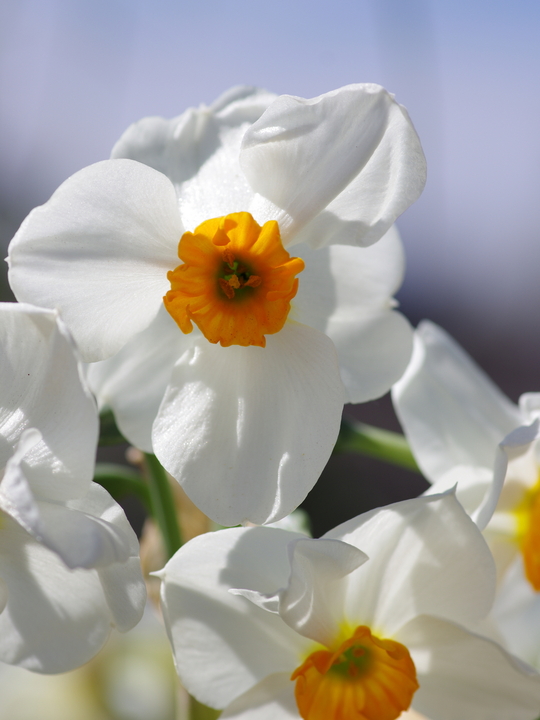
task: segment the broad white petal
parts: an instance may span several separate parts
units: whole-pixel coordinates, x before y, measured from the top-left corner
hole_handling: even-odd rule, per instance
[[[299,715],[294,693],[295,684],[290,679],[290,673],[277,673],[267,677],[245,693],[233,701],[223,712],[219,718],[230,720],[298,720]]]
[[[364,402],[378,398],[385,394],[403,374],[409,362],[413,347],[413,331],[408,321],[401,313],[390,310],[383,310],[372,313],[359,313],[355,319],[332,318],[329,323],[327,333],[336,346],[340,363],[342,381],[347,391],[349,402],[354,403]]]
[[[252,188],[282,211],[278,218],[284,239],[288,241],[320,213],[315,222],[298,238],[315,246],[332,242],[349,244],[368,245],[381,238],[394,221],[421,193],[425,180],[425,161],[419,140],[407,114],[382,87],[372,84],[350,85],[309,100],[290,96],[280,96],[251,127],[244,136],[240,160],[242,168]]]
[[[0,374],[2,378],[2,387],[0,395],[0,468],[4,467],[25,430],[33,427],[39,430],[42,440],[24,452],[24,474],[31,486],[33,493],[45,499],[62,500],[84,494],[92,478],[98,429],[98,417],[93,399],[81,381],[79,368],[71,340],[56,313],[24,304],[2,303],[0,307]]]
[[[505,574],[503,579],[498,588],[496,599],[490,615],[496,624],[498,631],[504,640],[505,647],[522,660],[540,670],[540,636],[536,629],[540,626],[540,594],[535,591],[525,576],[522,557],[518,555]]]
[[[405,374],[394,386],[392,394],[395,409],[420,467],[428,479],[433,482],[457,465],[476,466],[492,470],[497,446],[512,430],[523,423],[517,407],[511,403],[451,337],[431,322],[422,322],[416,332],[413,356]]]
[[[89,365],[87,369],[88,382],[97,399],[100,408],[109,407],[114,413],[117,424],[124,437],[133,445],[146,452],[152,452],[152,426],[169,382],[172,369],[176,362],[200,334],[196,331],[187,336],[182,333],[175,322],[162,304],[156,317],[145,330],[135,336],[113,357],[103,361]]]
[[[349,402],[362,402],[382,396],[404,372],[412,351],[412,330],[407,320],[399,313],[393,310],[395,303],[391,295],[400,287],[404,270],[404,252],[398,232],[393,226],[378,243],[368,248],[360,248],[338,245],[312,250],[304,244],[295,247],[293,252],[304,259],[306,266],[300,277],[299,290],[293,302],[292,314],[295,319],[325,332],[335,344],[340,363],[342,379],[347,390]]]
[[[167,175],[173,183],[179,197],[181,214],[186,229],[191,230],[205,220],[235,212],[248,211],[254,194],[239,166],[240,145],[245,132],[252,123],[256,121],[276,96],[266,91],[250,87],[237,87],[227,92],[209,107],[191,108],[178,117],[171,120],[156,117],[144,119],[129,127],[112,151],[112,157],[127,157],[144,163]]]
[[[8,597],[7,604],[0,616],[0,660],[38,672],[55,673],[70,670],[88,661],[102,647],[111,630],[111,617],[95,570],[69,570],[57,555],[35,541],[17,524],[8,517],[3,515],[0,533],[0,575],[7,589]]]
[[[114,529],[127,549],[128,558],[124,561],[113,561],[106,565],[102,561],[97,569],[103,592],[116,627],[122,633],[135,626],[142,617],[146,601],[146,590],[139,558],[139,542],[123,510],[102,487],[93,482],[85,498],[67,503],[71,509],[85,513],[106,525],[109,532]]]
[[[353,319],[359,310],[391,308],[396,304],[392,297],[402,284],[405,267],[404,249],[396,227],[392,226],[379,242],[367,248],[339,245],[324,247],[315,250],[303,243],[295,246],[291,253],[305,260],[305,270],[299,275],[299,290],[292,302],[296,320],[325,331],[329,318],[339,316]]]
[[[323,537],[339,539],[359,548],[368,555],[369,561],[348,576],[346,615],[349,623],[381,628],[388,637],[393,637],[400,627],[419,614],[431,613],[453,621],[465,623],[475,622],[486,615],[493,601],[495,590],[495,569],[492,557],[480,532],[465,512],[452,493],[440,496],[426,496],[398,503],[366,513],[337,527]]]
[[[495,720],[533,720],[537,717],[540,706],[540,675],[527,668],[492,641],[469,632],[463,628],[435,617],[424,616],[412,621],[397,634],[396,639],[407,647],[415,664],[420,687],[413,697],[413,707],[429,717],[444,720],[484,719]]]
[[[74,336],[86,361],[101,360],[114,354],[135,334],[147,326],[154,317],[169,286],[166,273],[178,265],[177,246],[183,232],[174,187],[165,176],[146,166],[129,160],[108,160],[85,168],[65,181],[46,204],[33,210],[20,227],[9,247],[10,284],[18,300],[30,302],[43,307],[58,308]]]
[[[249,521],[258,524],[277,521],[299,505],[316,482],[330,455],[338,434],[344,396],[334,346],[325,335],[304,325],[288,322],[279,333],[267,336],[266,348],[233,346],[225,348],[202,340],[177,363],[154,426],[153,443],[155,453],[163,465],[181,484],[192,500],[204,513],[222,525],[233,525]]]
[[[278,616],[257,607],[245,598],[229,593],[230,588],[248,588],[265,594],[286,585],[290,569],[287,545],[302,535],[272,528],[234,528],[198,536],[182,547],[159,574],[162,580],[161,596],[165,623],[173,648],[176,666],[186,688],[202,702],[213,707],[222,708],[272,673],[291,673],[303,660],[303,654],[312,644],[289,628]]]

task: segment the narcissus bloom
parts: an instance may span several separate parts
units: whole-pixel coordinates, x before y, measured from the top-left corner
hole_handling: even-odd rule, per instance
[[[447,334],[432,323],[423,322],[416,331],[414,355],[404,376],[393,388],[394,405],[417,461],[427,479],[433,483],[433,493],[457,485],[457,497],[482,530],[497,562],[501,585],[493,614],[509,648],[524,659],[540,668],[540,633],[531,631],[531,618],[540,616],[540,518],[539,439],[540,393],[523,394],[517,407],[506,397]]]
[[[0,507],[0,661],[47,673],[63,672],[85,663],[101,648],[114,625],[123,632],[133,627],[142,616],[146,594],[139,563],[137,539],[123,512],[104,489],[92,482],[98,425],[94,400],[81,383],[79,367],[73,352],[72,343],[55,312],[13,303],[0,303]]]
[[[236,528],[199,536],[184,546],[161,571],[164,618],[173,647],[177,670],[187,689],[203,703],[224,710],[222,718],[242,720],[394,720],[410,707],[436,720],[535,720],[540,706],[540,675],[522,666],[494,642],[467,631],[463,625],[479,621],[489,610],[495,590],[495,566],[481,534],[452,494],[420,498],[377,509],[341,525],[318,540],[273,528]]]
[[[383,394],[404,370],[412,348],[410,326],[393,308],[391,296],[401,281],[404,257],[391,223],[421,192],[425,178],[425,162],[419,141],[405,110],[379,85],[351,85],[308,101],[240,87],[208,107],[188,111],[175,120],[145,119],[128,130],[114,150],[114,159],[86,168],[65,182],[46,205],[33,211],[10,244],[10,282],[18,299],[59,308],[88,362],[115,356],[88,376],[101,404],[111,406],[126,437],[143,450],[154,451],[167,470],[181,482],[189,496],[205,513],[222,524],[273,522],[293,510],[312,487],[328,459],[337,436],[344,399],[366,400]],[[369,246],[385,235],[378,249],[353,246]]]

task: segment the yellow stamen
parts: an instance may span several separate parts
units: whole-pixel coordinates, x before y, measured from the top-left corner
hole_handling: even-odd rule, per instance
[[[523,558],[526,577],[536,592],[540,591],[540,481],[527,492],[524,498],[515,511],[518,521],[518,535],[520,547]]]
[[[395,641],[376,638],[367,626],[359,626],[350,638],[341,643],[335,651],[321,650],[312,653],[303,664],[292,673],[291,680],[296,680],[295,695],[300,716],[305,720],[395,720],[403,711],[408,709],[418,686],[415,666],[406,647]]]
[[[290,257],[282,245],[277,221],[269,221],[260,227],[249,213],[242,212],[206,221],[197,227],[193,233],[185,232],[179,243],[178,254],[183,263],[167,275],[172,287],[164,297],[164,305],[184,333],[192,332],[194,322],[210,342],[228,346],[235,344],[244,346],[253,345],[265,347],[265,335],[280,332],[287,318],[291,300],[298,290],[298,280],[295,276],[304,269],[304,263],[300,258]]]

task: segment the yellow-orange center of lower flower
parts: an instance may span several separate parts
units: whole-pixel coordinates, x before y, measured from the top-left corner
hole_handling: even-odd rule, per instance
[[[304,263],[300,258],[290,257],[281,242],[279,227],[276,221],[266,222],[261,228],[249,213],[241,212],[205,221],[192,232],[186,232],[179,241],[178,254],[183,263],[167,275],[172,287],[164,297],[164,305],[184,333],[192,332],[194,322],[209,341],[223,346],[238,345],[254,345],[265,347],[265,335],[275,333],[281,330],[288,316],[291,300],[298,290],[298,280],[295,276],[304,269]]]
[[[540,591],[540,481],[526,493],[523,500],[515,511],[518,519],[518,534],[521,552],[523,557],[525,573],[528,580],[536,591]]]
[[[334,651],[322,650],[313,652],[291,676],[291,680],[296,680],[295,695],[300,716],[306,720],[395,720],[405,710],[409,708],[414,694],[419,687],[416,677],[416,670],[407,648],[398,642],[373,636],[367,626],[361,626]]]

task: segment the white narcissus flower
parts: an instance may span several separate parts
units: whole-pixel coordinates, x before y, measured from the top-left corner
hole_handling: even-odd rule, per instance
[[[501,582],[491,618],[495,621],[507,647],[521,658],[540,668],[540,486],[539,473],[540,451],[538,420],[540,413],[540,393],[523,394],[517,407],[506,397],[448,334],[432,323],[422,322],[416,332],[413,356],[405,374],[392,390],[394,406],[417,462],[426,477],[433,485],[430,492],[440,492],[457,484],[457,497],[481,529],[495,557]]]
[[[40,672],[57,674],[87,662],[103,646],[113,625],[123,632],[133,627],[142,617],[146,595],[138,555],[138,541],[119,505],[99,486],[92,482],[99,421],[94,400],[81,383],[80,371],[70,340],[55,312],[21,304],[1,303],[0,308],[0,494],[0,661]]]
[[[378,509],[347,522],[317,540],[274,528],[236,528],[199,536],[182,547],[160,573],[163,614],[182,682],[199,701],[224,711],[221,717],[231,720],[396,720],[408,707],[437,720],[536,720],[540,706],[540,675],[518,661],[491,640],[465,630],[464,625],[479,621],[489,610],[495,590],[495,566],[482,535],[452,494],[419,498]]]
[[[130,128],[114,150],[115,159],[86,168],[63,183],[47,204],[29,214],[10,246],[10,282],[18,299],[60,309],[87,361],[111,359],[89,373],[101,405],[110,405],[125,436],[142,450],[152,451],[205,513],[223,525],[272,522],[286,515],[302,501],[319,476],[336,441],[344,398],[357,402],[382,395],[405,369],[412,348],[411,329],[390,298],[403,278],[403,252],[392,222],[420,195],[425,179],[425,159],[406,111],[379,85],[351,85],[310,100],[245,88],[233,90],[211,106],[188,111],[173,121],[149,118]],[[291,257],[287,251],[295,243],[300,257]]]

